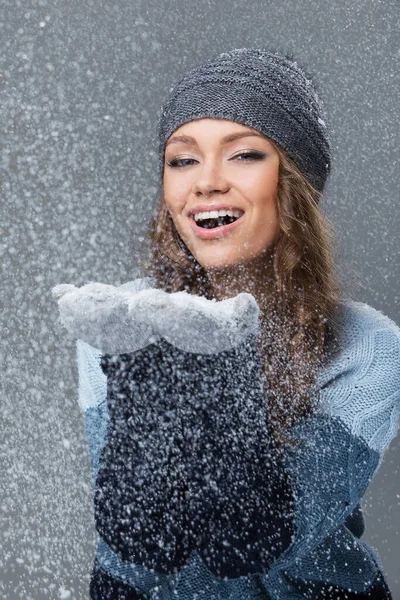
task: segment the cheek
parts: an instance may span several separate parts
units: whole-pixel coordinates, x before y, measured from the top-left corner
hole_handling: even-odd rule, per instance
[[[170,213],[173,218],[183,210],[185,203],[185,197],[181,187],[173,184],[168,178],[164,178],[164,187],[163,185],[165,203]]]
[[[273,221],[277,219],[277,190],[278,179],[272,176],[272,177],[259,176],[246,183],[245,187],[242,186],[242,193],[247,199],[252,208],[252,210],[257,217],[257,220],[263,221],[264,223]]]
[[[168,197],[164,192],[164,199],[165,203],[175,227],[181,238],[185,238],[188,232],[190,224],[187,219],[183,217],[182,212],[184,210],[186,203],[181,194],[179,196],[175,193],[171,194]]]
[[[261,169],[257,172],[251,178],[245,179],[242,183],[246,189],[249,198],[253,197],[259,202],[269,202],[271,198],[276,196],[278,181],[278,169],[271,165],[271,168],[265,169]]]
[[[260,211],[255,214],[255,218],[252,222],[249,233],[254,240],[269,242],[271,239],[275,238],[279,230],[279,225],[276,212],[272,206],[268,205],[263,208],[260,207]]]
[[[253,195],[253,203],[252,218],[250,224],[250,231],[249,233],[259,240],[263,240],[269,243],[274,237],[274,240],[279,232],[279,224],[277,206],[277,190],[276,186],[266,186],[264,181],[263,194],[258,193]]]
[[[173,174],[164,174],[163,185],[165,202],[172,216],[180,213],[183,209],[185,207],[187,195],[187,186],[181,176],[179,181],[177,181]]]
[[[174,220],[181,212],[184,206],[184,201],[175,195],[174,196],[168,195],[164,195],[165,202],[168,209],[171,215]]]

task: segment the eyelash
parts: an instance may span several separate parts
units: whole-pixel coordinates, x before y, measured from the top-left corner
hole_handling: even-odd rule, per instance
[[[252,157],[254,157],[249,160],[242,161],[245,162],[250,162],[255,159],[256,160],[260,160],[266,157],[266,155],[260,152],[245,152],[239,154],[232,158],[238,158],[239,156]],[[192,161],[196,159],[183,158],[181,159],[177,158],[170,161],[167,165],[173,168],[184,168],[184,166],[189,166],[187,165],[181,165],[177,164],[179,160],[180,161]]]

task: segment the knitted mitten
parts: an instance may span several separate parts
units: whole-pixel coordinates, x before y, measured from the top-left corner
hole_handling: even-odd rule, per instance
[[[132,298],[133,293],[110,285],[94,282],[78,288],[70,284],[60,284],[52,288],[52,295],[57,300],[62,323],[73,337],[81,339],[105,353],[118,354],[125,352],[132,352],[156,340],[152,328],[148,325],[137,320],[128,312],[128,300]]]
[[[182,292],[171,294],[158,290],[145,290],[130,296],[124,316],[125,327],[139,326],[152,333],[145,341],[146,345],[138,350],[133,339],[133,352],[103,355],[101,365],[107,376],[107,398],[110,420],[107,439],[101,455],[94,499],[96,523],[99,532],[113,550],[125,559],[168,574],[182,568],[193,549],[197,550],[210,569],[219,576],[236,577],[254,572],[266,572],[272,561],[290,544],[292,532],[291,514],[292,502],[291,489],[280,457],[273,447],[268,431],[268,406],[263,383],[261,359],[257,350],[258,326],[258,307],[251,294],[242,294],[219,303]]]

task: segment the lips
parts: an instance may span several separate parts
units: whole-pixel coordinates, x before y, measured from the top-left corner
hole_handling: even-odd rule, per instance
[[[202,239],[207,240],[219,238],[223,237],[227,235],[233,231],[243,220],[245,213],[244,213],[232,223],[209,229],[203,228],[197,225],[193,215],[190,218],[190,222],[192,229],[197,236]],[[203,212],[201,210],[195,212]],[[211,210],[211,207],[206,210]]]
[[[225,204],[217,204],[209,205],[205,204],[203,205],[199,205],[190,210],[188,214],[189,217],[193,217],[194,214],[201,212],[207,212],[223,210],[235,210],[243,212],[242,208],[231,205]]]

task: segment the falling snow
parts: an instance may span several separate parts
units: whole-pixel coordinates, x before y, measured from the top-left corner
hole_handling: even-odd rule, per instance
[[[207,368],[218,371],[214,384],[221,391],[220,402],[233,402],[223,392],[221,359],[211,359],[216,351],[236,357],[238,373],[230,362],[225,371],[237,382],[242,366],[237,348],[256,320],[257,308],[249,297],[222,305],[180,293],[165,307],[163,294],[154,294],[151,312],[145,309],[149,296],[145,289],[136,294],[118,286],[143,275],[140,259],[148,249],[147,225],[156,208],[157,196],[155,128],[160,105],[175,79],[199,62],[231,47],[260,46],[293,53],[299,65],[307,63],[330,118],[319,125],[333,127],[333,169],[322,207],[334,223],[339,236],[341,269],[349,289],[360,278],[365,283],[356,296],[400,323],[398,276],[398,96],[397,0],[312,1],[308,3],[276,2],[267,6],[262,0],[193,3],[148,1],[3,0],[0,24],[1,53],[0,62],[0,141],[1,369],[0,599],[59,600],[88,598],[90,575],[98,539],[95,519],[101,506],[100,494],[93,499],[90,452],[84,416],[79,407],[75,333],[67,328],[51,290],[60,283],[75,286],[75,293],[89,283],[108,286],[117,303],[103,303],[103,309],[118,312],[115,320],[92,319],[86,341],[105,351],[139,351],[142,361],[157,343],[175,342],[163,359],[180,361],[181,372],[172,370],[179,390],[165,398],[170,413],[161,405],[149,416],[147,405],[128,415],[124,431],[131,435],[145,417],[153,419],[151,436],[133,439],[156,462],[164,457],[157,454],[154,441],[162,439],[171,470],[182,468],[184,475],[179,497],[169,500],[178,523],[185,491],[192,494],[198,527],[205,527],[207,506],[219,500],[215,479],[228,470],[228,489],[234,498],[227,508],[228,517],[238,510],[237,528],[242,534],[247,509],[267,510],[254,493],[246,510],[239,483],[257,480],[257,471],[235,461],[238,446],[254,458],[262,429],[254,426],[263,419],[256,359],[246,380],[253,402],[244,403],[245,394],[232,394],[238,402],[236,419],[214,413],[202,486],[195,487],[196,468],[182,455],[179,437],[171,446],[171,420],[174,416],[180,423],[179,433],[197,449],[206,426],[206,417],[193,427],[197,399],[188,382],[188,374],[203,373],[200,388],[205,391]],[[399,513],[398,464],[399,441],[396,437],[362,500],[366,526],[362,539],[377,548],[395,600],[400,597],[397,554]],[[207,533],[220,548],[219,569],[231,561],[222,530],[208,526]],[[163,470],[159,467],[143,490],[162,501]],[[107,490],[107,458],[127,449],[109,444],[100,462],[103,489]],[[133,313],[140,349],[125,344],[131,336],[125,325]],[[195,334],[188,337],[186,327],[174,328],[177,312],[185,312]],[[168,539],[173,520],[164,524],[165,561],[173,555]],[[221,455],[212,451],[221,430],[229,432]],[[275,547],[283,546],[291,528],[283,523]],[[119,540],[131,553],[133,543],[122,527]],[[246,410],[252,413],[240,435],[235,428]],[[212,569],[215,556],[202,548],[203,561]],[[320,453],[321,465],[339,458],[333,453]],[[360,427],[366,440],[372,423],[368,419]],[[151,377],[139,384],[154,395]],[[149,496],[141,496],[147,517]],[[185,352],[193,354],[185,371]],[[101,526],[112,532],[112,519]],[[241,348],[251,355],[254,345]],[[274,363],[284,369],[282,356]],[[114,426],[120,415],[115,406]],[[270,560],[260,541],[266,563]],[[334,410],[335,398],[326,402]],[[250,552],[246,542],[240,552]],[[316,450],[311,439],[307,450]],[[168,318],[159,317],[167,307]]]

